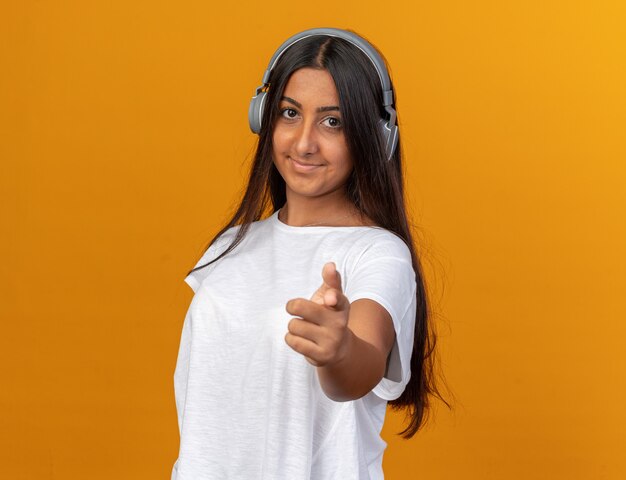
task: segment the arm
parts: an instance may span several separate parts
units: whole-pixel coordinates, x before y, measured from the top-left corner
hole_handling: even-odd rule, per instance
[[[359,299],[351,304],[349,317],[345,355],[335,362],[316,367],[321,387],[329,398],[336,401],[345,401],[358,399],[370,392],[381,380],[385,372],[387,359],[395,339],[395,333],[391,317],[387,311],[378,303],[369,299]]]
[[[360,398],[373,389],[384,375],[386,364],[386,360],[393,345],[395,333],[391,317],[385,309],[375,301],[363,298],[351,304],[342,291],[340,274],[333,268],[326,268],[333,263],[328,263],[324,266],[322,274],[324,282],[310,300],[299,298],[288,301],[285,307],[288,313],[302,317],[290,319],[285,337],[286,343],[297,352],[302,354],[313,365],[317,367],[321,387],[328,397],[336,401],[345,401]]]

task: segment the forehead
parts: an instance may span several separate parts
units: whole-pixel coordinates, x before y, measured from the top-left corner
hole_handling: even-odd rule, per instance
[[[321,105],[338,104],[339,99],[333,78],[327,70],[308,68],[302,68],[294,72],[290,77],[284,90],[284,95],[293,98],[303,104],[308,103],[316,106]]]

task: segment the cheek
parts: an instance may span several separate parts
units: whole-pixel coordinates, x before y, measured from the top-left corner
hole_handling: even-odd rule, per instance
[[[288,135],[278,126],[276,126],[272,135],[272,141],[273,149],[275,153],[279,153],[285,150],[286,146],[288,143]]]
[[[344,172],[348,172],[352,170],[353,163],[350,157],[350,153],[344,144],[339,144],[334,146],[332,153],[334,159],[338,169]]]

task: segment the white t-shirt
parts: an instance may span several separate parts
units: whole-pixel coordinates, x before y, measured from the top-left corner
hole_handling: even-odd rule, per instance
[[[380,436],[388,401],[399,398],[409,380],[416,311],[416,282],[409,249],[395,234],[378,227],[289,226],[278,219],[278,211],[266,219],[253,223],[242,243],[216,263],[192,273],[185,280],[195,293],[184,321],[174,378],[175,393],[180,439],[179,455],[172,472],[172,480],[236,479],[255,480],[383,480],[382,458],[386,443]],[[336,402],[327,397],[320,386],[316,368],[286,344],[284,338],[291,315],[284,308],[291,298],[310,298],[322,283],[322,266],[329,261],[335,262],[342,279],[344,293],[351,302],[368,297],[383,306],[392,316],[396,337],[384,378],[365,396],[354,401]],[[205,253],[196,266],[203,265],[225,250],[236,234],[237,226],[230,229]]]

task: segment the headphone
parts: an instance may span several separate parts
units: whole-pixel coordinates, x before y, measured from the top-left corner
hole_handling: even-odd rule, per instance
[[[390,161],[398,143],[398,127],[396,123],[396,112],[393,106],[393,93],[388,73],[383,60],[373,46],[364,39],[354,33],[339,29],[331,28],[316,28],[303,31],[287,39],[278,49],[272,57],[262,79],[262,85],[257,88],[249,106],[249,124],[253,133],[260,133],[264,108],[266,99],[266,92],[262,90],[269,86],[271,73],[282,54],[292,45],[305,38],[322,35],[342,38],[359,48],[369,58],[377,72],[383,89],[383,105],[389,116],[389,120],[382,118],[377,122],[384,141],[386,158]]]

